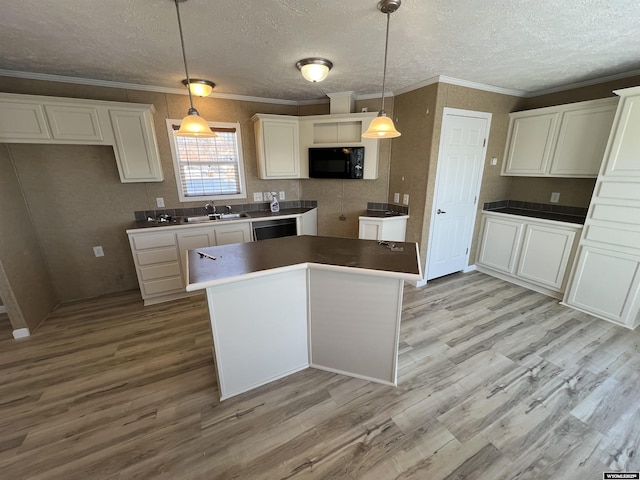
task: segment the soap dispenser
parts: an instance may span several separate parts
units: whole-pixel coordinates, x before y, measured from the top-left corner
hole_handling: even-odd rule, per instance
[[[275,212],[273,213],[279,212],[280,208],[279,203],[277,199],[277,192],[270,192],[272,198],[271,202],[270,207],[271,212]]]

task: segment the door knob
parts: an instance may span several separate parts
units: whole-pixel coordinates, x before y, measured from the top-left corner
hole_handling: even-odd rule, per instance
[[[442,211],[441,209],[438,209],[436,213],[439,214],[446,214],[446,211]]]

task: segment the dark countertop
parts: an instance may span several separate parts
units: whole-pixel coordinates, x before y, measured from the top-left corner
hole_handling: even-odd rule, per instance
[[[160,222],[156,220],[151,221],[145,220],[135,221],[131,229],[138,229],[162,227],[186,225],[214,225],[227,223],[235,221],[268,219],[286,216],[297,215],[305,213],[313,209],[308,207],[281,209],[280,212],[274,213],[270,211],[248,211],[242,212],[248,216],[239,218],[220,220],[216,220],[200,222],[186,222],[187,216],[176,216],[167,222]]]
[[[502,213],[529,217],[564,222],[583,225],[585,221],[585,216],[581,215],[575,215],[563,213],[547,211],[533,210],[521,208],[509,207],[501,207],[497,208],[489,209],[483,211],[489,212]]]
[[[293,236],[259,241],[203,248],[188,251],[189,281],[187,287],[188,291],[198,290],[219,283],[224,283],[225,279],[253,274],[257,272],[309,263],[325,265],[347,270],[351,268],[378,271],[381,275],[410,280],[420,280],[422,276],[416,243],[394,242],[396,246],[403,247],[403,251],[394,251],[374,240],[312,236]],[[215,257],[216,260],[200,257],[196,251],[201,251]]]
[[[408,217],[408,214],[403,213],[394,211],[374,210],[367,210],[363,216],[363,217],[380,218],[390,218],[403,216]]]

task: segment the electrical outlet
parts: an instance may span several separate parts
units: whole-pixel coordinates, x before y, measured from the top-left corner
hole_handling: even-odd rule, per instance
[[[95,257],[102,257],[104,256],[104,252],[102,246],[94,246],[93,249]]]
[[[264,201],[270,202],[272,201],[272,197],[271,192],[265,192],[263,193]]]
[[[558,203],[560,198],[560,193],[558,192],[553,192],[551,195],[550,202],[553,203]]]
[[[285,201],[285,193],[284,191],[280,191],[279,194],[279,200],[283,201],[284,199]]]
[[[368,107],[362,107],[361,112],[363,113],[367,113],[368,111]]]
[[[394,203],[399,203],[399,198],[400,200],[399,193],[394,193],[393,200]]]
[[[497,157],[492,157],[490,161],[490,163],[492,166],[496,166],[497,164]]]
[[[263,196],[262,192],[254,192],[253,195],[253,201],[256,202],[262,202],[263,200]]]
[[[165,205],[163,197],[157,197],[156,200],[157,207],[161,208],[165,207]]]
[[[403,202],[401,202],[405,205],[408,205],[409,203],[409,194],[404,194],[403,197]]]

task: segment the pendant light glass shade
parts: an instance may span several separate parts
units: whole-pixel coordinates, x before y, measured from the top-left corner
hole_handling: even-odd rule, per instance
[[[331,61],[321,58],[309,58],[298,61],[295,66],[300,70],[303,76],[306,80],[314,83],[322,81],[327,77],[328,73],[333,66]]]
[[[381,108],[377,117],[373,119],[366,132],[361,135],[365,138],[393,138],[398,137],[402,134],[397,131],[391,118],[387,117],[384,107],[385,86],[389,32],[389,26],[390,14],[396,11],[401,6],[401,0],[380,0],[377,6],[379,10],[387,16],[385,44],[383,77],[382,88]]]
[[[207,137],[211,138],[217,136],[210,128],[206,121],[201,117],[193,105],[192,90],[188,88],[190,107],[188,111],[188,115],[182,119],[179,130],[173,135],[183,137]],[[183,83],[188,86],[191,85],[191,82],[188,71],[180,14],[179,4],[188,0],[172,0],[175,4],[181,43],[186,79]]]
[[[393,138],[398,137],[402,134],[397,131],[391,118],[387,117],[385,111],[380,111],[377,117],[373,119],[366,132],[362,133],[362,137],[367,138]]]
[[[205,137],[212,138],[217,136],[211,129],[205,119],[202,118],[195,109],[190,109],[187,116],[182,119],[179,130],[175,134],[176,136],[191,137]]]

